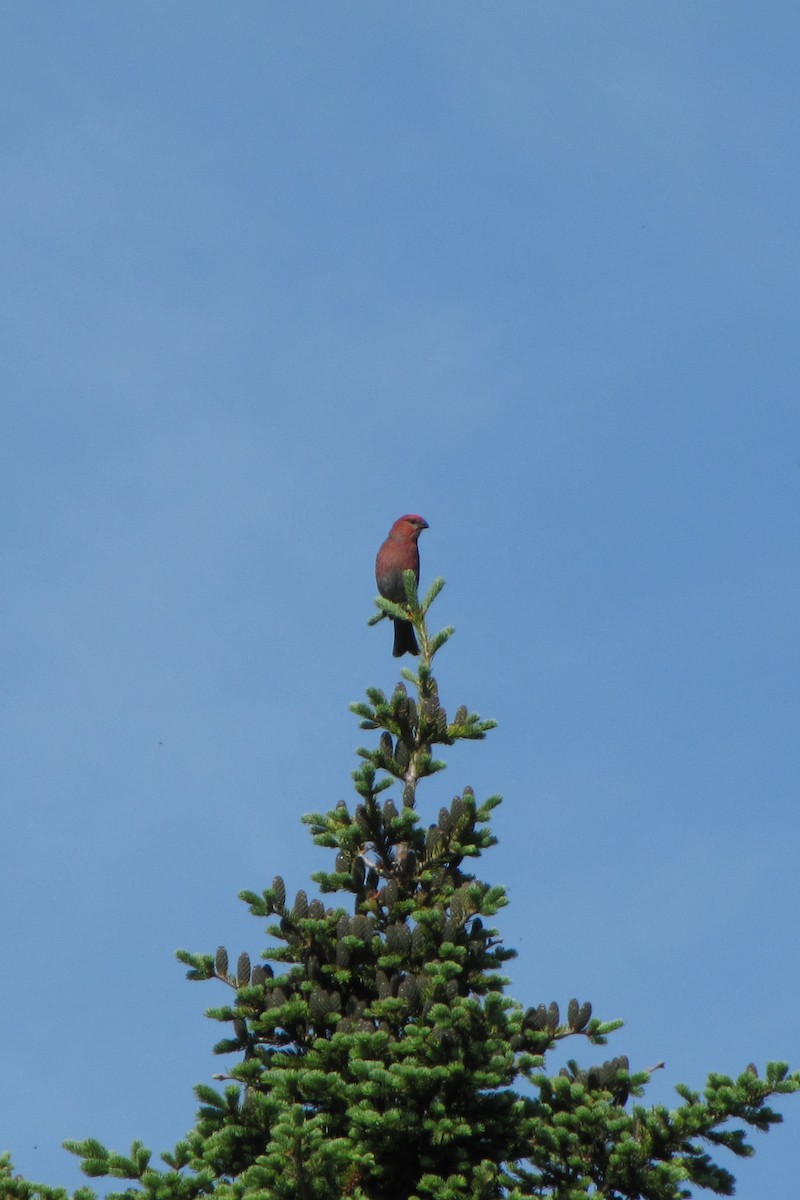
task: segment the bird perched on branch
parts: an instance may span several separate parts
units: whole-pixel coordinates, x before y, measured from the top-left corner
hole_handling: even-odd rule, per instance
[[[407,514],[394,521],[386,540],[379,549],[376,560],[376,580],[379,592],[386,599],[398,604],[407,604],[403,576],[404,570],[414,570],[415,580],[419,582],[419,560],[418,539],[421,532],[430,526],[423,518],[415,514]],[[419,650],[412,623],[398,618],[392,618],[394,625],[394,656],[398,657],[407,652],[417,656]]]

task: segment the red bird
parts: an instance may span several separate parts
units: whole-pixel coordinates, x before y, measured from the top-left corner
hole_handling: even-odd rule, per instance
[[[395,603],[406,605],[406,596],[403,577],[404,570],[413,570],[418,583],[419,580],[419,562],[418,539],[422,530],[429,528],[428,523],[420,516],[408,513],[395,521],[377,555],[375,572],[378,589],[383,597]],[[398,657],[407,652],[418,656],[419,650],[412,622],[392,617],[394,624],[394,656]]]

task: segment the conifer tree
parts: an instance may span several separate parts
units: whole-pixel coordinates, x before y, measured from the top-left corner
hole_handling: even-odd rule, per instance
[[[321,895],[311,898],[302,888],[291,901],[280,875],[263,891],[241,893],[253,914],[268,925],[270,944],[256,964],[243,952],[233,965],[223,947],[213,955],[178,952],[192,980],[216,980],[228,988],[228,1002],[208,1010],[229,1031],[214,1050],[239,1057],[218,1088],[198,1085],[199,1110],[193,1130],[155,1167],[148,1150],[135,1141],[127,1155],[111,1152],[94,1139],[65,1144],[82,1159],[86,1175],[124,1181],[116,1199],[189,1200],[210,1195],[220,1200],[515,1200],[525,1197],[677,1200],[703,1188],[725,1195],[733,1193],[733,1176],[712,1157],[721,1148],[741,1157],[752,1154],[745,1128],[767,1129],[782,1119],[767,1103],[773,1096],[800,1090],[800,1078],[781,1063],[769,1063],[762,1079],[751,1064],[735,1079],[712,1073],[702,1094],[681,1085],[677,1109],[639,1104],[651,1071],[632,1069],[624,1054],[582,1068],[575,1059],[553,1076],[547,1073],[547,1052],[566,1039],[599,1048],[622,1022],[598,1020],[589,1001],[570,1000],[564,1013],[556,1002],[523,1005],[506,995],[502,966],[513,956],[492,924],[507,900],[504,890],[479,878],[480,859],[495,842],[488,824],[500,797],[478,800],[467,786],[427,822],[417,802],[421,784],[444,770],[436,748],[485,737],[495,724],[460,706],[450,718],[441,704],[432,663],[453,630],[429,635],[426,616],[444,581],[437,580],[420,603],[411,571],[405,573],[408,609],[380,598],[376,616],[412,617],[421,650],[417,669],[406,669],[391,696],[373,687],[353,710],[372,737],[353,776],[358,801],[304,817],[315,843],[332,851],[331,869],[312,876]],[[6,1158],[0,1161],[0,1200],[68,1200],[66,1191],[20,1180]],[[92,1200],[93,1190],[81,1187],[72,1200]]]

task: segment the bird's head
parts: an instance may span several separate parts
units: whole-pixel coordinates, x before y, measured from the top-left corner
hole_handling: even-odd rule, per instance
[[[416,514],[406,514],[395,521],[390,531],[390,537],[417,539],[422,530],[429,528],[428,523],[420,516]]]

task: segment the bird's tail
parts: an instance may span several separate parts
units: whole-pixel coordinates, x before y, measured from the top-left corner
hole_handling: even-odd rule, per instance
[[[413,655],[419,655],[419,650],[412,623],[406,620],[394,619],[394,644],[393,655],[398,658],[407,652]]]

